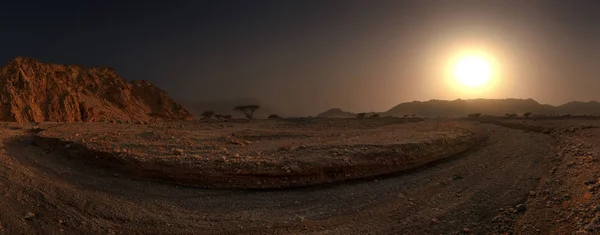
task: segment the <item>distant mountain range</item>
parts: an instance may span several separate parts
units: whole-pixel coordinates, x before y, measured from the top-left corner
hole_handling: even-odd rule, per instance
[[[574,101],[558,106],[554,106],[540,103],[532,99],[473,99],[465,100],[459,99],[450,101],[444,100],[417,101],[402,103],[395,106],[387,111],[379,113],[382,116],[394,116],[401,117],[405,115],[416,115],[422,117],[462,117],[472,113],[481,113],[484,115],[504,115],[507,113],[515,113],[519,115],[529,112],[536,114],[553,115],[563,115],[567,114],[578,115],[582,115],[586,114],[593,115],[600,115],[600,103],[595,101],[586,102]],[[318,115],[318,117],[337,118],[344,118],[355,117],[356,113],[347,112],[340,109],[331,109]]]

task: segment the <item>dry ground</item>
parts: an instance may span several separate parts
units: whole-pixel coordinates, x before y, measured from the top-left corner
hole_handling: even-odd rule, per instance
[[[470,120],[409,122],[384,118],[373,120],[287,120],[250,123],[177,123],[145,125],[111,124],[42,124],[42,130],[16,129],[14,123],[0,129],[3,140],[0,164],[0,234],[341,234],[443,234],[474,233],[561,234],[584,230],[593,233],[596,221],[595,198],[598,173],[595,144],[600,136],[595,127],[600,121],[563,120],[525,123],[521,120],[501,120],[492,124]],[[211,187],[272,187],[286,182],[291,186],[318,184],[300,188],[271,190],[207,189],[177,185],[189,185],[205,173],[214,175],[196,186]],[[346,169],[346,174],[326,174],[325,178],[298,177],[303,171],[310,175],[321,175],[328,169]],[[346,179],[380,175],[386,176],[341,182]],[[261,172],[261,186],[256,186],[256,171]],[[248,181],[235,181],[242,176],[252,179]],[[523,126],[542,126],[534,131]],[[229,179],[215,183],[220,176]],[[348,174],[361,170],[369,173]],[[178,173],[183,169],[191,169],[184,174]],[[334,184],[319,184],[333,181],[339,182]]]
[[[41,130],[34,139],[35,144],[48,151],[61,151],[63,155],[114,170],[116,174],[122,174],[133,178],[163,181],[185,186],[220,188],[278,188],[294,186],[304,186],[380,175],[404,170],[465,151],[486,137],[472,126],[457,122],[430,123],[408,122],[402,119],[363,120],[341,119],[337,120],[320,120],[256,121],[252,123],[212,123],[206,122],[192,123],[188,122],[147,125],[114,124],[106,123],[79,123],[47,125],[46,130]]]

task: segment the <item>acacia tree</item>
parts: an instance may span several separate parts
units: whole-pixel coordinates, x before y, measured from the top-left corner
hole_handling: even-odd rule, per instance
[[[253,119],[253,115],[256,110],[260,108],[260,106],[258,105],[243,105],[241,106],[237,106],[232,110],[243,112],[246,117],[248,120],[252,120]]]

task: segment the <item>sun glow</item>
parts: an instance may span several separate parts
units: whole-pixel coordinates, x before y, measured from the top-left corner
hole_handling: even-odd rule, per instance
[[[484,59],[480,57],[474,56],[471,56],[460,59],[454,66],[454,77],[462,84],[468,87],[480,87],[487,84],[490,79],[491,75],[491,69],[489,63]]]

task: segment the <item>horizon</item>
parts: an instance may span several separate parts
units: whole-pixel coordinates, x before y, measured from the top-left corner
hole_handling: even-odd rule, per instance
[[[10,36],[0,39],[3,62],[18,56],[31,57],[46,63],[77,64],[114,68],[125,80],[148,80],[178,100],[205,101],[253,97],[285,113],[302,115],[338,107],[344,110],[382,110],[404,102],[435,99],[448,100],[477,98],[496,99],[507,97],[526,99],[531,97],[543,104],[559,105],[574,100],[600,100],[594,87],[600,87],[599,71],[593,63],[598,55],[594,42],[600,39],[600,33],[594,23],[600,19],[593,11],[600,4],[592,1],[541,1],[511,2],[495,0],[483,1],[439,1],[435,3],[419,1],[378,1],[374,3],[359,1],[256,1],[252,3],[232,0],[228,1],[177,1],[169,3],[152,1],[142,4],[107,1],[100,3],[89,3],[69,1],[53,2],[6,3],[0,11],[3,29]]]

